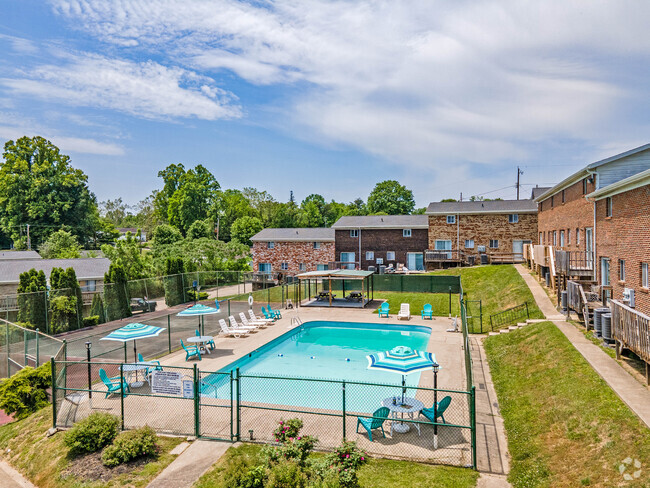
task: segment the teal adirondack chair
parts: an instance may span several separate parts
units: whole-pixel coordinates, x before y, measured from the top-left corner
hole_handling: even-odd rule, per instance
[[[107,392],[105,398],[108,398],[111,394],[116,393],[121,393],[123,389],[130,392],[130,388],[128,384],[124,378],[122,378],[122,384],[120,384],[120,377],[109,378],[106,372],[103,368],[99,368],[99,374],[100,378],[104,384],[107,388]]]
[[[432,320],[433,318],[433,312],[431,304],[425,304],[422,309],[421,314],[422,319],[424,319],[428,318]]]
[[[211,340],[206,343],[207,347],[208,345],[213,351],[216,347],[214,340]],[[202,336],[201,335],[198,329],[195,330],[195,335],[198,337]]]
[[[385,437],[385,433],[383,428],[383,424],[387,419],[391,411],[386,407],[381,407],[372,414],[373,418],[359,417],[357,419],[357,428],[356,432],[358,433],[359,425],[363,426],[366,430],[368,434],[369,439],[372,443],[372,429],[381,429],[384,439]]]
[[[148,380],[153,371],[162,371],[162,367],[159,361],[155,360],[154,361],[150,361],[151,364],[152,362],[155,366],[148,367],[145,371],[145,375]],[[138,353],[138,362],[142,363],[145,362],[143,357],[141,353]]]
[[[275,310],[270,307],[270,305],[269,304],[268,309],[269,313],[275,318],[282,318],[280,310]]]
[[[385,316],[387,319],[389,316],[389,306],[388,302],[383,302],[379,308],[379,317]]]
[[[263,314],[266,319],[275,320],[275,317],[266,310],[264,306],[263,307],[262,305],[261,310]]]
[[[444,413],[449,406],[451,402],[451,396],[447,396],[438,402],[437,411],[437,416],[434,415],[434,410],[433,406],[430,408],[426,408],[421,411],[420,414],[426,417],[430,421],[435,423],[438,417],[442,418],[442,422],[446,423],[444,417]]]
[[[188,362],[190,358],[195,356],[198,357],[199,361],[202,360],[199,348],[195,345],[190,346],[186,346],[181,339],[180,341],[182,346],[186,353],[186,358],[184,359]]]

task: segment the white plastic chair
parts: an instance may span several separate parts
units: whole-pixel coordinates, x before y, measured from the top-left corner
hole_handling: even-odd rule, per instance
[[[258,322],[263,322],[267,324],[265,325],[271,325],[275,322],[274,321],[273,319],[268,319],[261,317],[256,316],[251,308],[250,310],[249,308],[249,314],[251,321]]]
[[[228,317],[230,323],[230,327],[231,329],[252,331],[257,329],[258,327],[257,326],[249,325],[245,325],[237,323],[236,318],[232,315]]]
[[[405,318],[409,321],[411,316],[410,311],[410,305],[407,303],[402,303],[400,307],[400,310],[397,316],[398,319],[402,319]]]
[[[245,330],[241,329],[231,330],[233,329],[229,328],[224,319],[219,319],[219,324],[223,333],[227,336],[233,336],[237,338],[243,335],[247,335],[249,332],[249,330]]]
[[[243,326],[252,327],[261,327],[265,328],[267,326],[266,322],[258,321],[249,321],[243,312],[239,313],[241,323]]]

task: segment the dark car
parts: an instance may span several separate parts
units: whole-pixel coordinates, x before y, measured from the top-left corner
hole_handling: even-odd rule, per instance
[[[151,312],[155,311],[157,303],[154,301],[149,301],[142,298],[132,298],[130,302],[130,307],[132,312],[138,311],[147,312]]]

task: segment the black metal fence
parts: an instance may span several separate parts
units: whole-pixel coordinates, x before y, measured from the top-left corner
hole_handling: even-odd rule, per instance
[[[511,325],[515,324],[522,319],[528,319],[530,316],[527,301],[525,303],[512,307],[496,314],[490,315],[490,326],[492,331]]]

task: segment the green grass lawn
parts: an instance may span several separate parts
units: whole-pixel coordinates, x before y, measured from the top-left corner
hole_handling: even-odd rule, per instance
[[[158,443],[161,450],[156,459],[133,471],[115,476],[108,482],[94,481],[83,481],[69,477],[62,477],[62,473],[70,466],[71,460],[68,456],[68,450],[63,443],[63,432],[46,439],[45,434],[52,424],[52,406],[45,408],[25,419],[0,426],[0,449],[3,458],[40,488],[115,488],[124,486],[135,487],[144,487],[176,458],[168,453],[184,439],[178,438],[160,437]]]
[[[542,322],[502,335],[486,338],[485,347],[502,414],[504,418],[512,464],[509,480],[514,487],[546,487],[609,486],[650,487],[650,431],[597,374],[561,332],[551,322]],[[626,482],[618,467],[628,458],[642,462],[641,477]],[[633,473],[636,469],[629,465],[625,472]]]
[[[476,486],[478,473],[470,469],[441,466],[435,466],[410,462],[379,459],[373,459],[359,470],[359,480],[362,488],[385,488],[398,487],[421,488],[468,488]],[[260,445],[243,444],[236,448],[230,448],[222,458],[206,473],[195,483],[193,488],[225,488],[223,482],[223,473],[230,460],[237,456],[244,456],[255,462],[261,449]],[[317,452],[314,456],[321,456]]]

